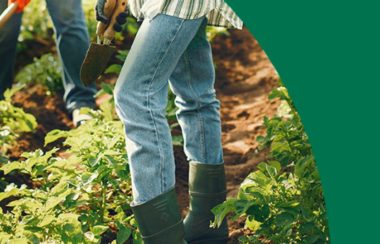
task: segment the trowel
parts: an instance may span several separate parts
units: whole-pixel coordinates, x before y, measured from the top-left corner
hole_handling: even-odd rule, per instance
[[[112,45],[112,41],[115,35],[115,31],[113,27],[116,22],[116,19],[118,15],[126,10],[127,0],[107,0],[104,7],[104,12],[105,16],[109,18],[109,23],[107,25],[100,22],[98,22],[96,34],[97,34],[97,43],[91,43],[81,67],[80,76],[81,79],[84,84],[88,85],[96,81],[106,68],[108,63],[112,56],[116,52],[116,48]]]

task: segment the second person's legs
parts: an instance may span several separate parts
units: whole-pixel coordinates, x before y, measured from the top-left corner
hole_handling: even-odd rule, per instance
[[[16,52],[17,41],[20,30],[21,20],[22,14],[15,14],[3,27],[0,31],[0,101],[3,97],[4,91],[12,86],[14,65],[15,64]],[[0,2],[0,14],[7,8],[8,2],[4,0]]]
[[[89,37],[82,7],[82,0],[46,0],[47,6],[48,9],[53,21],[56,33],[56,41],[60,58],[61,58],[64,72],[63,81],[65,91],[64,98],[68,111],[71,112],[75,109],[83,107],[95,107],[95,103],[94,96],[96,92],[96,89],[94,84],[88,87],[84,86],[80,79],[80,69],[89,45]]]

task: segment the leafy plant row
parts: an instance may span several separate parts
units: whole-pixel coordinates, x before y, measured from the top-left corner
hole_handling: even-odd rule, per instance
[[[0,242],[23,243],[59,242],[70,243],[97,243],[101,242],[124,243],[129,239],[136,243],[141,242],[129,204],[131,200],[131,194],[130,175],[125,147],[124,134],[122,123],[117,119],[112,96],[114,88],[107,84],[102,84],[102,88],[98,95],[108,94],[112,97],[100,105],[100,110],[96,111],[83,109],[82,113],[90,113],[94,118],[78,128],[69,131],[53,130],[45,138],[45,145],[64,139],[63,147],[44,152],[40,150],[25,153],[21,155],[22,160],[11,162],[5,159],[0,165],[0,172],[6,176],[16,177],[21,174],[28,176],[31,182],[27,185],[18,186],[13,183],[3,182],[4,190],[0,194],[0,224]],[[2,102],[13,109],[6,114],[2,115],[2,120],[13,124],[19,128],[23,128],[22,124],[32,124],[30,130],[37,125],[33,116],[22,112],[22,109],[13,107],[9,101],[14,91],[6,93],[6,101]],[[171,123],[171,128],[176,128],[174,98],[171,93],[167,110],[167,117]],[[182,137],[173,135],[173,145],[182,145]],[[9,138],[8,142],[12,142],[14,138]]]
[[[329,236],[327,218],[321,182],[310,145],[299,116],[295,109],[287,91],[283,86],[271,92],[270,99],[279,98],[282,102],[279,108],[277,116],[271,119],[265,118],[264,125],[267,132],[265,136],[257,138],[263,148],[269,148],[269,157],[267,161],[260,163],[255,171],[251,173],[240,186],[240,190],[236,198],[229,199],[222,204],[213,209],[215,216],[214,226],[219,226],[226,215],[231,214],[233,220],[244,216],[246,235],[240,238],[240,243],[329,243]]]
[[[116,243],[123,243],[132,236],[138,242],[139,238],[129,205],[131,194],[130,177],[124,145],[123,128],[121,122],[107,119],[101,112],[93,112],[94,119],[76,129],[69,131],[53,130],[46,136],[45,143],[49,144],[61,138],[65,139],[64,143],[66,150],[53,149],[45,153],[41,150],[21,155],[25,160],[4,164],[1,168],[5,175],[15,171],[29,175],[33,186],[24,186],[18,187],[14,184],[9,184],[4,192],[0,193],[0,200],[11,199],[7,206],[10,210],[0,213],[0,242],[11,240],[37,243],[44,242],[85,243],[98,243],[102,240],[112,240]]]

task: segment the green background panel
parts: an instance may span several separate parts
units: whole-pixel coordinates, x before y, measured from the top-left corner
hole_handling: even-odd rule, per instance
[[[266,52],[278,71],[290,93],[301,116],[312,145],[322,179],[327,205],[331,238],[331,243],[380,243],[380,118],[380,96],[379,92],[380,82],[379,76],[380,66],[380,5],[374,1],[273,1],[229,0],[228,2],[238,14]]]

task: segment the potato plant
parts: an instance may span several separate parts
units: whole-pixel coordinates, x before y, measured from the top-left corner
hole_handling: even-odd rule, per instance
[[[6,184],[4,191],[0,193],[0,206],[4,206],[0,214],[0,243],[6,240],[37,243],[44,242],[85,243],[97,243],[104,242],[123,243],[129,239],[133,239],[135,244],[140,242],[140,237],[129,204],[131,200],[131,193],[130,176],[125,148],[124,133],[122,123],[117,119],[114,109],[113,98],[100,104],[100,110],[96,111],[82,109],[82,113],[90,113],[94,118],[78,128],[67,131],[53,130],[45,138],[45,145],[64,139],[63,148],[55,148],[46,152],[39,150],[32,152],[27,152],[21,155],[22,160],[10,162],[4,162],[0,169],[4,175],[17,174],[28,175],[31,181],[30,185],[17,186],[13,184]],[[171,95],[167,110],[167,118],[172,121],[172,128],[176,127],[175,116],[174,96]],[[98,95],[106,94],[113,95],[113,86],[104,83]],[[173,136],[173,144],[182,145],[182,136]]]
[[[93,112],[94,119],[76,129],[68,131],[53,130],[45,137],[45,143],[48,144],[61,138],[65,139],[64,144],[65,150],[55,148],[45,153],[41,150],[21,155],[25,160],[10,162],[0,168],[6,175],[15,171],[29,175],[34,187],[25,185],[18,187],[12,184],[8,185],[4,192],[0,193],[0,202],[6,199],[9,203],[0,215],[0,243],[7,240],[18,241],[24,241],[28,240],[34,243],[49,242],[80,243],[98,243],[102,241],[117,243],[122,243],[131,238],[139,243],[139,237],[129,205],[131,198],[130,176],[127,161],[122,125],[120,121],[109,120],[100,112]]]
[[[8,161],[7,154],[11,147],[16,144],[16,140],[22,133],[34,131],[37,126],[36,120],[34,116],[23,111],[23,109],[14,106],[11,102],[11,97],[23,86],[14,86],[14,89],[8,90],[4,93],[4,100],[0,101],[0,166]],[[4,176],[0,171],[0,191],[3,191],[9,183],[4,177]]]
[[[5,155],[8,149],[15,143],[15,139],[22,133],[27,132],[32,132],[37,126],[37,122],[34,116],[30,114],[23,111],[23,109],[14,106],[11,101],[11,97],[23,86],[14,86],[14,88],[6,91],[4,94],[4,100],[0,100],[0,157]]]
[[[236,198],[229,199],[222,204],[213,209],[215,216],[214,226],[219,226],[222,220],[227,214],[231,213],[233,219],[240,217],[245,217],[245,228],[249,234],[240,238],[240,243],[329,243],[326,211],[320,179],[310,145],[299,116],[294,108],[285,88],[281,87],[271,93],[270,98],[280,98],[282,103],[278,111],[278,116],[270,119],[266,117],[264,122],[267,132],[266,136],[257,138],[263,148],[269,148],[269,157],[267,161],[260,163],[255,171],[250,174],[241,185],[239,193]]]
[[[16,82],[23,84],[41,84],[47,88],[49,93],[63,92],[62,74],[63,72],[61,64],[57,56],[51,53],[42,55],[40,58],[34,58],[32,63],[27,65],[21,69],[18,73],[15,78]]]

